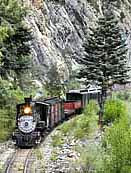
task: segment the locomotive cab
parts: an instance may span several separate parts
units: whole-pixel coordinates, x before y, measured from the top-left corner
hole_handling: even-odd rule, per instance
[[[36,114],[40,115],[39,116],[39,121],[38,121],[36,129],[42,132],[47,126],[48,122],[47,121],[47,117],[49,109],[49,105],[44,103],[45,102],[36,102],[35,107]]]

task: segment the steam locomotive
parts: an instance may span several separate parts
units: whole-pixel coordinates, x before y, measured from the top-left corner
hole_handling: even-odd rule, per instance
[[[47,98],[41,101],[34,101],[30,98],[25,98],[25,102],[17,105],[16,125],[16,129],[12,136],[13,141],[16,143],[16,146],[21,147],[33,146],[41,142],[41,139],[44,134],[45,131],[53,129],[56,125],[68,118],[73,114],[77,114],[81,113],[81,112],[85,106],[85,105],[89,103],[89,100],[94,99],[100,102],[101,94],[101,89],[99,88],[92,88],[94,89],[89,89],[71,90],[67,93],[66,94],[66,100],[63,101],[62,99],[57,97]]]

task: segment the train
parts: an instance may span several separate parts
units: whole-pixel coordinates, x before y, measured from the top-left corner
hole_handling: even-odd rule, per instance
[[[16,109],[17,109],[16,120],[16,128],[12,135],[12,138],[16,146],[21,147],[32,147],[40,143],[42,138],[44,135],[46,131],[50,131],[51,130],[60,123],[68,119],[71,115],[76,114],[80,114],[84,108],[89,102],[92,98],[100,102],[101,96],[101,89],[99,88],[87,88],[89,89],[69,90],[66,94],[66,96],[64,100],[58,97],[56,97],[46,98],[40,101],[32,100],[32,98],[30,97],[25,99],[24,103],[17,104]]]

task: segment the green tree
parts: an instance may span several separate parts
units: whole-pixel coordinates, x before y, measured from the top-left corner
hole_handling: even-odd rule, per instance
[[[61,96],[63,94],[64,90],[65,89],[63,83],[62,85],[62,80],[59,72],[58,71],[56,64],[52,64],[47,74],[47,79],[45,84],[45,88],[47,92],[48,95],[51,96]]]
[[[91,29],[91,32],[86,41],[84,44],[85,54],[83,57],[78,60],[78,63],[82,65],[82,66],[78,74],[79,78],[85,78],[86,80],[86,84],[93,82],[102,87],[102,97],[101,110],[103,113],[103,105],[105,98],[106,100],[106,95],[107,89],[111,87],[112,85],[116,83],[121,84],[126,83],[129,78],[128,71],[129,71],[129,67],[127,65],[127,49],[125,41],[123,37],[122,36],[122,31],[119,26],[118,24],[118,20],[114,15],[111,9],[112,8],[110,8],[105,11],[104,10],[104,15],[100,17],[97,23],[98,24],[96,28],[95,29]]]
[[[13,129],[15,125],[15,119],[16,111],[15,113],[16,104],[21,100],[22,100],[26,92],[26,96],[27,96],[29,89],[32,85],[32,83],[30,83],[31,76],[31,72],[29,71],[31,67],[31,63],[30,50],[29,41],[32,39],[30,29],[25,25],[24,20],[27,10],[22,6],[21,1],[22,0],[0,0],[0,130],[1,132],[0,137],[0,141],[3,140],[7,139],[7,138]],[[27,83],[28,80],[28,85]]]
[[[92,81],[97,82],[98,85],[102,86],[103,89],[107,89],[110,85],[112,85],[115,83],[123,84],[122,83],[126,82],[129,77],[127,73],[129,69],[127,66],[127,50],[125,42],[122,37],[122,33],[118,25],[118,21],[115,17],[112,12],[107,11],[105,15],[99,18],[98,22],[98,26],[96,29],[92,30],[92,32],[84,45],[85,51],[85,55],[81,60],[80,58],[79,63],[83,65],[80,71],[79,76],[81,77],[85,77],[86,79],[86,84],[91,82]]]
[[[21,74],[26,71],[26,69],[30,68],[31,59],[30,56],[30,52],[29,41],[32,39],[30,30],[25,25],[23,21],[24,21],[24,17],[26,16],[26,10],[22,5],[21,3],[16,0],[0,0],[0,27],[4,29],[5,31],[5,35],[4,40],[1,36],[2,41],[0,43],[1,58],[0,61],[0,73],[2,77],[6,77],[7,79],[8,75],[9,75],[15,79],[20,77],[20,73]],[[0,31],[1,34],[2,30],[1,30]]]

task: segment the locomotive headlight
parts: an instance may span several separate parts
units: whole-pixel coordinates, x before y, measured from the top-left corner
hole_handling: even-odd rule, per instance
[[[30,114],[32,111],[31,107],[28,106],[24,108],[24,113],[26,114]]]

